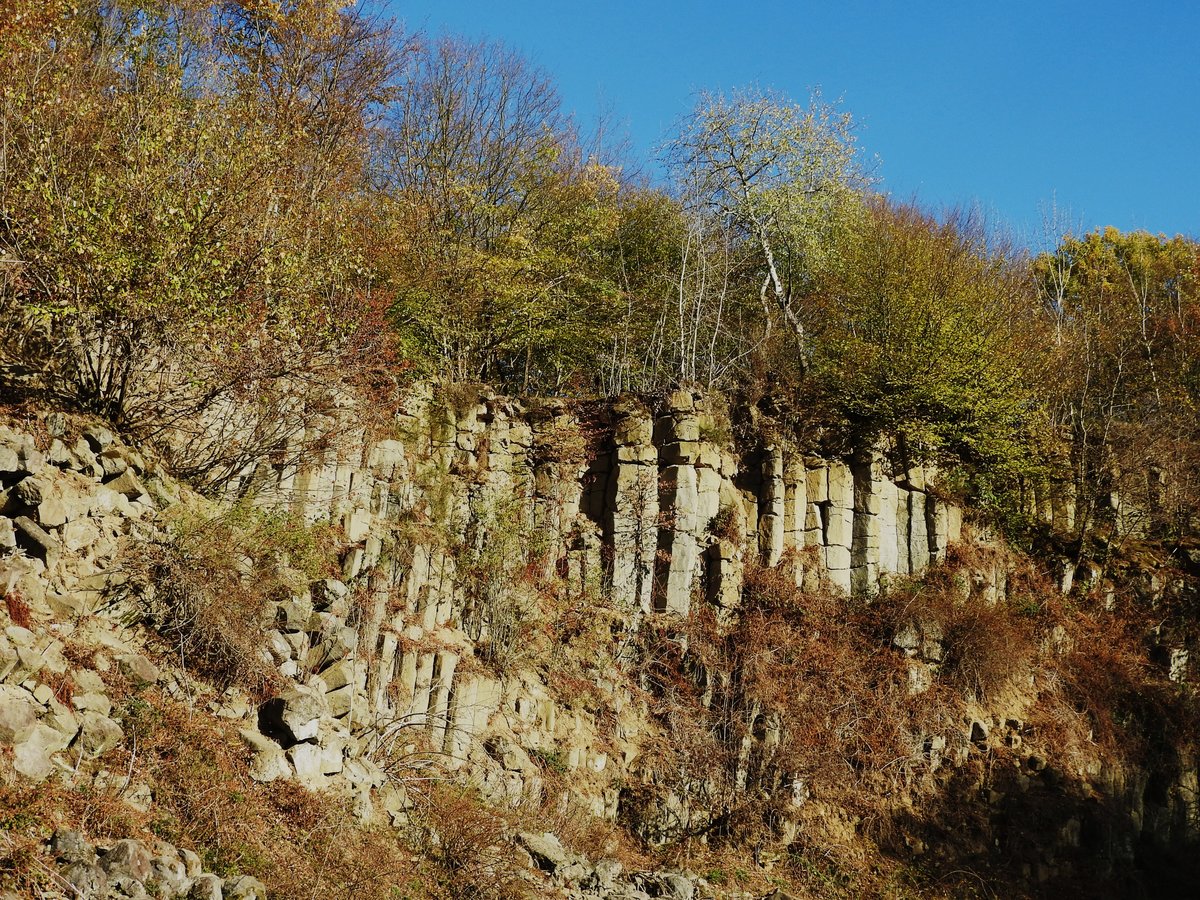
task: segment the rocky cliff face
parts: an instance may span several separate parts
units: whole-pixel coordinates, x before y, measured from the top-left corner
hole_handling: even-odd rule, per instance
[[[339,572],[314,580],[285,567],[262,617],[256,652],[275,683],[264,699],[231,689],[207,704],[210,714],[235,722],[250,753],[249,776],[261,783],[288,781],[346,797],[358,819],[404,826],[413,814],[403,775],[434,769],[470,782],[496,804],[555,793],[602,819],[623,822],[651,843],[714,827],[701,806],[706,790],[670,785],[647,807],[636,786],[657,780],[656,755],[675,738],[637,664],[647,629],[671,630],[700,610],[727,624],[738,619],[748,572],[773,571],[808,592],[865,597],[941,562],[964,537],[961,509],[938,492],[937,472],[919,467],[900,470],[871,448],[837,460],[805,455],[758,422],[736,441],[721,401],[688,391],[581,408],[556,401],[520,402],[479,390],[413,396],[390,436],[347,432],[325,455],[293,460],[283,447],[277,464],[247,470],[213,511],[248,495],[262,509],[288,510],[339,531]],[[137,577],[129,553],[170,539],[170,510],[188,496],[161,468],[106,430],[50,414],[27,428],[0,430],[0,579],[10,600],[0,651],[0,742],[13,748],[12,773],[29,781],[78,776],[80,760],[91,761],[91,777],[115,779],[102,760],[124,738],[124,725],[104,693],[110,668],[181,698],[198,695],[181,641],[180,668],[149,663],[160,643],[133,622],[152,622],[158,585]],[[1163,782],[1152,775],[1096,769],[1121,811],[1110,834],[1128,843],[1148,834],[1165,847],[1196,841],[1195,766],[1187,763]],[[921,735],[913,755],[928,772],[994,745],[1020,746],[1024,722],[975,707],[954,735]],[[914,618],[895,633],[891,649],[905,659],[910,694],[925,692],[945,652],[940,631]],[[994,604],[1005,597],[1011,568],[1002,554],[983,555],[959,575],[961,596]],[[754,791],[747,760],[779,740],[778,726],[762,717],[741,739],[738,785]],[[595,870],[556,850],[560,882],[595,880]],[[809,801],[800,773],[773,773],[787,782],[797,811]],[[152,804],[154,786],[138,783],[132,764],[122,791]],[[796,838],[800,812],[775,830],[783,845]],[[87,665],[79,664],[79,644],[93,648]],[[1079,821],[1063,840],[1078,842]]]
[[[933,474],[920,468],[893,473],[878,453],[833,460],[806,457],[776,440],[737,450],[729,439],[727,416],[699,394],[679,390],[654,407],[632,397],[584,418],[555,401],[527,405],[487,394],[416,399],[398,426],[404,437],[354,441],[322,462],[252,474],[256,497],[341,526],[349,543],[342,581],[363,586],[352,622],[344,584],[329,581],[310,604],[304,596],[279,603],[276,628],[265,636],[282,675],[297,684],[280,701],[288,708],[319,710],[336,724],[281,728],[292,766],[307,783],[318,784],[336,763],[319,766],[307,740],[339,754],[356,730],[374,730],[377,742],[427,746],[456,767],[468,763],[495,796],[517,796],[537,781],[541,767],[529,754],[559,754],[568,769],[588,773],[579,783],[596,815],[617,816],[617,785],[632,778],[642,743],[655,729],[616,671],[593,670],[605,707],[618,722],[613,734],[601,735],[595,713],[576,706],[533,665],[510,665],[547,581],[607,605],[619,629],[630,633],[647,614],[686,616],[695,604],[711,604],[724,615],[736,615],[747,559],[771,568],[785,564],[797,585],[871,594],[887,577],[921,572],[961,536],[961,509],[932,492]]]

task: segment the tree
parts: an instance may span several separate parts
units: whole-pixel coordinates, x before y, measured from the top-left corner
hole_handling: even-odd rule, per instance
[[[1082,504],[1077,526],[1083,534],[1104,515],[1114,496],[1150,515],[1151,526],[1184,527],[1200,495],[1200,431],[1196,424],[1200,409],[1200,247],[1194,241],[1141,232],[1125,233],[1110,227],[1077,238],[1067,235],[1054,253],[1043,254],[1034,261],[1033,272],[1044,293],[1060,297],[1061,311],[1053,310],[1062,336],[1051,356],[1045,391],[1053,419],[1070,435],[1076,491]]]
[[[760,297],[768,326],[772,318],[769,300],[798,341],[802,357],[808,352],[805,317],[798,301],[808,287],[815,262],[823,254],[842,217],[869,182],[856,150],[852,116],[824,102],[814,92],[807,110],[780,95],[751,89],[729,95],[702,93],[692,114],[681,123],[678,135],[665,146],[665,156],[677,174],[685,204],[704,206],[739,229],[759,251],[762,270]]]
[[[27,385],[99,414],[140,438],[158,439],[176,450],[176,471],[214,482],[229,477],[254,458],[286,446],[339,390],[374,379],[387,332],[373,322],[379,299],[355,223],[362,218],[366,130],[373,101],[383,95],[393,71],[394,44],[356,13],[322,0],[247,8],[188,0],[164,4],[123,0],[60,9],[52,27],[0,44],[0,159],[0,252],[11,260],[4,301],[14,326],[7,330],[2,362]],[[269,57],[303,47],[306,67],[288,68],[291,96],[313,103],[299,116],[292,102],[265,103],[266,96],[281,96]],[[246,51],[251,26],[274,37]],[[238,38],[227,26],[232,19],[242,23]]]
[[[922,452],[970,463],[1000,479],[1020,468],[1037,412],[1032,393],[1031,368],[1039,343],[1028,337],[1033,316],[1021,259],[992,240],[978,217],[957,212],[938,219],[912,205],[895,205],[880,197],[867,202],[837,252],[837,262],[822,273],[823,287],[812,303],[824,313],[826,324],[814,351],[813,388],[849,426],[854,442],[860,445],[882,434],[898,436],[915,456]]]
[[[494,380],[523,391],[535,383],[554,391],[581,367],[576,356],[589,332],[604,327],[617,310],[616,289],[602,264],[617,223],[618,173],[585,156],[552,84],[518,55],[495,43],[466,43],[446,38],[425,48],[416,59],[379,142],[380,187],[387,197],[395,231],[390,273],[397,292],[396,317],[413,356],[428,359],[430,372],[457,380]]]

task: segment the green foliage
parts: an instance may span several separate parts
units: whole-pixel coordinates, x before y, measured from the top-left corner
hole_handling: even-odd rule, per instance
[[[258,557],[273,557],[282,564],[300,571],[311,580],[327,577],[336,563],[338,536],[327,522],[308,524],[298,515],[289,511],[256,506],[248,501],[242,501],[224,510],[221,517],[223,525],[241,536],[241,546],[252,555]],[[192,517],[189,523],[184,517],[178,521],[182,529],[205,529],[209,523]]]
[[[569,770],[566,755],[561,749],[553,748],[532,748],[529,753],[545,770],[561,776],[566,774]]]
[[[1010,523],[1021,517],[1013,492],[1019,478],[1072,468],[1084,532],[1103,516],[1112,491],[1155,510],[1153,527],[1183,534],[1200,502],[1200,345],[1195,326],[1199,266],[1195,241],[1108,229],[1073,238],[1032,262],[1004,247],[972,216],[938,216],[873,195],[852,115],[815,95],[804,105],[764,89],[702,94],[663,151],[673,180],[661,189],[638,181],[624,161],[581,134],[546,75],[503,45],[446,38],[417,44],[362,7],[321,0],[230,4],[199,0],[44,3],[15,0],[0,49],[0,311],[10,326],[0,347],[0,386],[47,393],[112,420],[133,437],[156,442],[170,468],[204,487],[220,488],[267,460],[291,462],[336,440],[335,412],[346,395],[363,399],[361,414],[386,420],[397,382],[417,375],[452,382],[487,381],[523,394],[649,391],[696,383],[740,393],[836,450],[885,438],[906,456],[961,466],[966,491]],[[538,454],[570,458],[552,438],[543,434]],[[725,442],[723,423],[702,424],[705,439]],[[1067,433],[1070,455],[1051,446]]]
[[[1045,311],[1054,328],[1044,389],[1053,417],[1071,437],[1076,483],[1084,502],[1084,526],[1098,514],[1108,492],[1115,489],[1130,500],[1155,510],[1155,525],[1177,531],[1187,528],[1200,493],[1200,336],[1195,323],[1200,304],[1200,247],[1192,240],[1106,228],[1079,238],[1066,236],[1054,254],[1044,254],[1034,261],[1033,270]]]
[[[220,683],[236,683],[259,695],[269,694],[278,676],[261,658],[261,634],[271,611],[270,603],[307,589],[310,579],[328,574],[333,555],[332,535],[325,527],[310,528],[288,514],[266,512],[244,503],[216,513],[202,505],[173,507],[169,537],[163,541],[138,545],[127,551],[127,562],[146,614],[160,632],[175,643],[180,660]]]
[[[0,165],[0,252],[10,262],[0,296],[16,337],[0,351],[0,370],[151,439],[186,433],[175,449],[179,468],[222,479],[303,434],[296,409],[319,414],[333,388],[369,388],[389,353],[362,233],[362,198],[357,193],[365,151],[353,132],[365,128],[371,102],[391,76],[394,48],[359,15],[318,0],[284,10],[175,1],[164,5],[125,2],[54,8],[53,28],[26,30],[0,50],[0,158],[23,162]],[[230,421],[237,406],[239,459],[224,458],[197,435]],[[288,71],[286,86],[275,80],[286,57],[302,48],[313,68]],[[292,100],[302,96],[315,105],[301,110]],[[339,137],[336,151],[328,147],[329,130]]]
[[[457,542],[453,549],[459,582],[468,599],[461,627],[476,641],[480,658],[499,672],[504,672],[531,650],[529,638],[536,610],[525,575],[541,563],[549,538],[526,520],[519,501],[498,502],[493,496],[477,498],[471,516],[472,528],[465,541]]]
[[[417,54],[382,141],[382,182],[395,253],[386,260],[396,292],[395,316],[409,349],[427,372],[457,380],[489,380],[528,391],[534,384],[553,390],[578,369],[580,355],[588,353],[587,331],[610,320],[617,290],[602,262],[618,223],[616,171],[585,156],[552,85],[520,57],[498,45],[464,43],[446,39],[430,45]]]
[[[954,217],[940,223],[916,209],[876,201],[869,204],[844,245],[840,260],[827,274],[825,326],[817,344],[813,370],[825,396],[851,426],[857,439],[869,441],[881,433],[900,435],[914,451],[951,454],[956,458],[992,467],[1018,465],[1031,430],[1039,424],[1025,371],[1029,356],[1024,347],[1027,313],[1017,261],[990,246],[982,227],[970,218]]]
[[[806,326],[796,300],[832,244],[831,240],[867,183],[856,149],[853,121],[849,113],[824,103],[816,92],[807,109],[771,92],[744,90],[728,95],[704,93],[666,150],[689,199],[731,223],[757,251],[764,313],[771,316],[765,300],[769,293],[786,325],[800,339],[799,352],[806,352],[805,338]]]

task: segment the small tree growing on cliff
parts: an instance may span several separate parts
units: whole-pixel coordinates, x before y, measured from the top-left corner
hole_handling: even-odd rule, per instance
[[[806,108],[772,92],[748,88],[728,95],[701,93],[693,112],[681,123],[678,135],[665,146],[665,157],[678,174],[686,202],[706,209],[740,230],[760,254],[762,270],[760,296],[768,328],[776,314],[795,335],[803,353],[806,349],[806,325],[798,301],[813,265],[841,221],[853,207],[860,190],[870,183],[855,146],[854,124],[850,114],[824,102],[816,91]]]

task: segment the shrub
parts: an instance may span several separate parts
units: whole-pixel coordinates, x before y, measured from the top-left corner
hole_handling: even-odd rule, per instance
[[[527,870],[511,837],[516,824],[505,811],[489,806],[469,787],[435,782],[425,792],[414,795],[415,807],[410,815],[420,841],[420,848],[437,864],[441,883],[450,898],[479,898],[483,900],[510,900],[530,896],[523,877]]]
[[[531,748],[530,754],[546,771],[559,775],[565,775],[569,769],[565,753],[561,749],[553,748],[549,749],[537,748]]]
[[[0,348],[0,384],[45,393],[100,415],[170,454],[173,470],[215,488],[281,449],[314,450],[337,435],[337,426],[326,424],[346,394],[369,398],[359,412],[371,416],[394,374],[383,373],[395,360],[387,296],[370,267],[364,198],[356,189],[366,163],[361,136],[396,71],[402,50],[386,25],[357,10],[319,1],[276,14],[242,5],[171,2],[153,5],[16,1],[5,17],[18,24],[0,45],[0,154],[23,165],[0,167],[4,214],[0,230],[0,304],[9,337]],[[303,57],[313,65],[286,91],[273,82],[283,59]],[[336,152],[324,144],[337,133]]]
[[[723,504],[719,508],[717,513],[713,516],[708,529],[711,534],[724,540],[739,541],[742,537],[738,523],[738,513],[736,507],[731,504]]]
[[[595,450],[591,434],[579,423],[561,418],[555,418],[534,429],[532,453],[535,464],[557,464],[567,467],[583,465]]]
[[[127,556],[152,622],[174,645],[182,663],[223,684],[239,684],[260,697],[270,693],[277,677],[263,655],[261,634],[271,601],[285,598],[297,586],[288,579],[284,563],[299,564],[311,578],[328,568],[332,539],[327,531],[307,528],[295,518],[278,513],[265,513],[243,504],[213,515],[194,507],[179,510],[165,540],[137,545]]]

